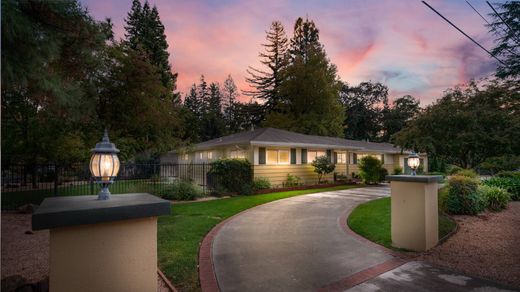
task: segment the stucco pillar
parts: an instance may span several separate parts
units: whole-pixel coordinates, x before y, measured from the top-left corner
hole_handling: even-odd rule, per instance
[[[148,194],[113,195],[109,201],[99,201],[96,196],[56,197],[45,199],[32,217],[33,230],[50,229],[50,270],[49,285],[50,291],[157,291],[157,216],[171,213],[169,202]]]
[[[427,176],[419,175],[415,176],[407,175],[390,175],[386,177],[391,184],[391,233],[392,245],[399,248],[403,248],[416,251],[425,251],[435,246],[438,242],[438,183],[442,177],[440,176]]]

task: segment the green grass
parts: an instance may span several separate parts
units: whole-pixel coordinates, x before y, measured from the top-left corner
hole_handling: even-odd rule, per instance
[[[197,266],[199,245],[207,233],[217,224],[227,218],[252,207],[280,199],[301,195],[319,192],[353,188],[362,186],[356,186],[342,186],[327,188],[291,191],[249,196],[241,196],[211,201],[177,204],[172,206],[171,215],[160,217],[158,221],[158,258],[160,268],[173,283],[178,288],[182,291],[200,291]]]
[[[60,186],[55,195],[53,188],[40,189],[24,191],[1,192],[1,206],[2,210],[9,209],[14,209],[22,205],[29,203],[39,205],[45,198],[55,196],[67,196],[90,195],[94,195],[98,193],[100,188],[96,183],[91,190],[90,184],[86,184],[84,185],[80,185]],[[118,194],[136,192],[154,192],[150,189],[156,184],[150,184],[142,180],[128,180],[118,181],[116,180],[110,187],[111,194]]]
[[[347,220],[348,225],[353,231],[370,240],[391,249],[395,249],[391,243],[391,229],[390,225],[391,219],[391,198],[383,198],[362,204],[355,208]],[[442,213],[439,213],[439,238],[443,238],[456,227],[456,224],[450,219]]]

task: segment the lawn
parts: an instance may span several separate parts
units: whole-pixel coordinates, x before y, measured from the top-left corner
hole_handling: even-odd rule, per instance
[[[199,245],[207,233],[216,225],[223,220],[240,212],[258,205],[285,198],[312,193],[361,187],[363,185],[345,186],[327,188],[291,191],[249,196],[239,196],[226,199],[172,205],[171,216],[161,216],[158,221],[158,259],[160,268],[173,283],[178,288],[182,291],[196,291],[200,290],[197,271]]]
[[[347,221],[348,225],[353,231],[370,240],[391,249],[397,249],[391,246],[391,229],[390,225],[391,219],[391,198],[389,197],[368,202],[360,205],[353,210]],[[443,238],[457,226],[454,222],[442,213],[439,213],[439,238]]]

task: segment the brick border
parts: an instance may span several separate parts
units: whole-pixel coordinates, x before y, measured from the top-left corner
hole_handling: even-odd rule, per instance
[[[157,268],[157,272],[158,274],[165,283],[168,288],[173,292],[178,292],[178,291],[169,280],[159,268]]]

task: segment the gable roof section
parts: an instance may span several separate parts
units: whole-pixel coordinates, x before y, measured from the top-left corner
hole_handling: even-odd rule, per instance
[[[360,151],[392,153],[400,153],[401,149],[389,143],[379,143],[362,141],[323,136],[307,135],[274,128],[262,128],[254,130],[238,133],[206,141],[195,145],[195,149],[200,150],[209,149],[217,147],[236,145],[280,146],[297,147],[329,147],[339,149],[359,150]]]

